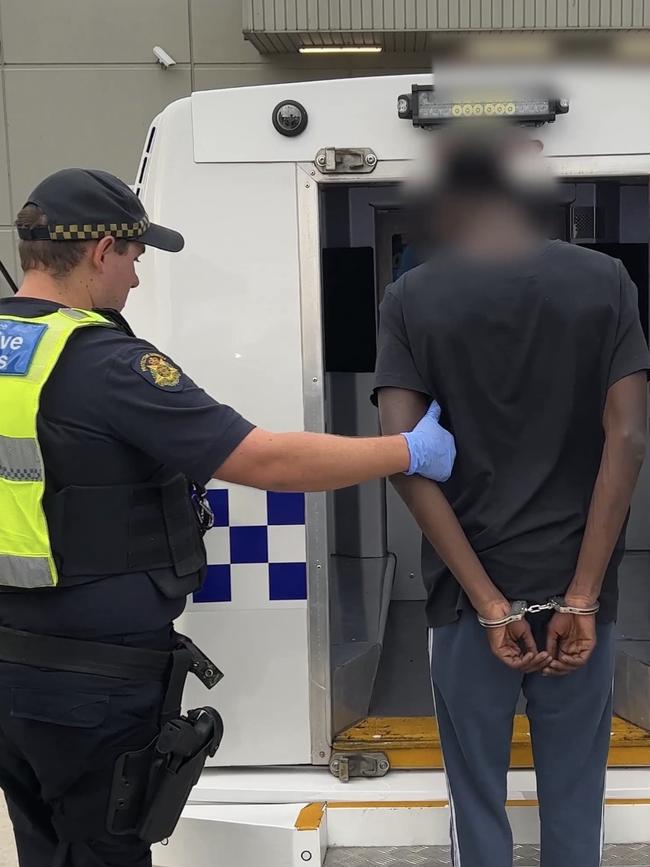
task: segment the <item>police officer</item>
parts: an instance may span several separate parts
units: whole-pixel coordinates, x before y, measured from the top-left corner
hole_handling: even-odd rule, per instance
[[[15,298],[0,300],[0,774],[15,832],[21,867],[91,867],[150,864],[149,843],[127,824],[118,835],[111,811],[114,768],[122,755],[148,746],[172,713],[178,714],[182,681],[174,667],[179,643],[171,624],[183,611],[186,595],[199,589],[207,565],[201,535],[207,526],[202,488],[211,478],[271,490],[307,491],[338,488],[405,471],[440,480],[449,477],[455,454],[453,439],[438,423],[435,404],[412,432],[382,439],[353,439],[306,433],[275,434],[257,428],[231,408],[215,402],[156,347],[135,337],[120,313],[131,289],[138,285],[135,264],[149,246],[180,252],[184,240],[176,231],[151,223],[135,193],[117,178],[102,171],[66,169],[40,182],[17,217],[24,281]]]

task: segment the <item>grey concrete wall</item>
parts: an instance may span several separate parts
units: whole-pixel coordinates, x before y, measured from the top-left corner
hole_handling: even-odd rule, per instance
[[[428,56],[387,54],[379,57],[318,58],[301,56],[263,57],[242,36],[242,0],[113,0],[109,3],[51,0],[0,0],[0,256],[14,275],[18,272],[12,219],[39,178],[56,169],[74,165],[105,168],[133,182],[145,132],[152,117],[168,103],[197,90],[366,74],[391,70],[409,72],[430,68]],[[177,61],[177,66],[165,71],[155,63],[152,49],[159,44]],[[0,277],[0,293],[8,291]]]

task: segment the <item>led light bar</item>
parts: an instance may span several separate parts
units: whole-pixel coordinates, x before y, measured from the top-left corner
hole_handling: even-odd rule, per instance
[[[498,98],[481,99],[463,98],[452,99],[438,97],[432,85],[413,85],[411,94],[401,95],[398,99],[398,114],[400,118],[412,120],[414,126],[426,128],[464,119],[474,119],[482,117],[508,119],[521,124],[538,125],[555,121],[557,115],[567,113],[569,109],[569,100],[533,95],[526,97],[509,97],[503,94]]]

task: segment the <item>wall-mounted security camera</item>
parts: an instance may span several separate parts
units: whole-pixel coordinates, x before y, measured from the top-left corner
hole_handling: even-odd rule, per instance
[[[158,63],[164,70],[176,65],[176,61],[160,46],[155,46],[153,49],[153,53]]]

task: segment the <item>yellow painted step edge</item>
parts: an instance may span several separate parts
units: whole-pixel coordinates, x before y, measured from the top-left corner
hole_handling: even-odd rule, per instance
[[[327,809],[420,809],[443,808],[448,807],[448,800],[435,800],[433,801],[407,801],[345,802],[327,802]],[[636,799],[628,798],[609,798],[604,802],[609,806],[650,805],[650,798],[640,798]],[[511,799],[506,802],[507,807],[538,807],[538,799]]]
[[[318,802],[309,804],[302,808],[295,822],[295,829],[300,832],[307,831],[319,831],[325,815],[326,810],[337,809],[359,810],[382,809],[386,810],[407,809],[443,809],[449,807],[449,802],[445,800],[433,800],[431,801],[352,801]],[[607,806],[637,806],[650,805],[650,798],[609,798],[604,801]],[[537,799],[511,799],[505,802],[508,808],[538,808],[539,804]]]
[[[322,803],[312,803],[302,808],[296,820],[295,825],[296,830],[301,831],[319,831],[325,811],[326,804]]]

